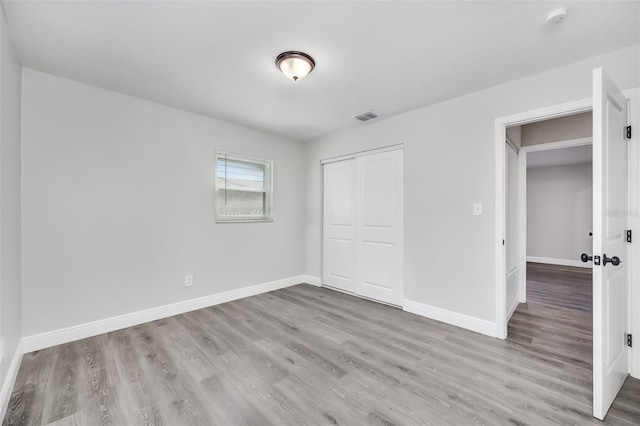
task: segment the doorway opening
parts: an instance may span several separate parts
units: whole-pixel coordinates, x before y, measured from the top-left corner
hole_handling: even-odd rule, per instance
[[[526,130],[537,130],[533,127],[546,127],[538,123],[550,122],[559,123],[562,119],[571,120],[569,117],[592,113],[592,98],[497,119],[495,124],[496,144],[496,177],[496,225],[498,240],[496,246],[496,337],[506,339],[508,332],[508,321],[520,302],[526,303],[526,199],[519,194],[526,194],[526,158],[528,152],[541,151],[592,144],[592,137],[583,134],[580,138],[566,136],[558,137],[558,131],[536,136],[536,131],[528,136],[525,132],[525,143],[522,142],[522,130],[524,126],[532,125]]]
[[[593,216],[592,111],[577,114],[510,127],[506,128],[507,142],[505,161],[505,208],[506,218],[505,253],[507,276],[508,338],[535,351],[544,359],[564,365],[587,383],[592,377],[592,329],[593,289],[591,261],[584,263],[580,260],[583,253],[591,256]]]
[[[633,268],[634,251],[631,243],[632,226],[638,222],[631,213],[636,203],[637,183],[633,179],[637,159],[634,155],[636,138],[631,135],[632,122],[637,124],[637,117],[629,113],[631,104],[637,103],[637,91],[622,93],[602,69],[598,68],[593,71],[593,98],[496,119],[495,123],[496,163],[496,291],[496,337],[506,338],[508,329],[507,268],[506,244],[510,234],[516,238],[509,243],[518,247],[516,253],[518,269],[514,275],[517,288],[517,299],[526,299],[526,272],[527,250],[524,233],[508,232],[507,194],[508,152],[505,148],[505,140],[509,143],[507,128],[541,122],[593,111],[593,176],[593,191],[592,214],[593,238],[592,253],[582,253],[581,257],[584,262],[593,261],[592,278],[592,355],[591,359],[593,416],[602,420],[633,369],[633,350],[628,337],[632,333],[634,318],[629,307],[634,305],[632,284],[637,268]],[[516,155],[519,171],[526,167],[526,153]],[[510,204],[517,206],[519,218],[525,212],[524,200]],[[521,220],[511,227],[516,230],[525,223]],[[546,148],[567,148],[568,146],[552,146],[550,142]],[[515,183],[518,188],[524,184],[521,179]],[[547,329],[545,335],[554,332]]]
[[[591,311],[591,294],[577,288],[566,287],[561,291],[559,282],[554,286],[540,286],[536,289],[530,288],[528,270],[532,267],[537,270],[546,269],[547,275],[557,270],[558,279],[562,271],[590,273],[591,262],[581,262],[582,255],[590,256],[592,250],[593,200],[592,133],[592,111],[580,113],[506,128],[507,146],[505,158],[505,208],[506,222],[505,245],[507,322],[520,303],[526,303],[530,294],[536,302],[574,309],[579,304]],[[583,298],[573,297],[583,293]],[[554,278],[552,274],[545,279]]]
[[[576,348],[584,351],[587,358],[591,356],[591,332],[593,304],[592,262],[587,260],[592,255],[593,189],[592,143],[565,148],[555,148],[551,150],[524,151],[526,165],[524,181],[525,193],[520,194],[526,204],[522,220],[525,224],[524,236],[526,240],[525,247],[526,262],[523,299],[529,304],[542,305],[565,312],[575,319],[584,317],[588,339],[587,346]],[[586,113],[589,124],[585,127],[590,128],[591,116]],[[580,260],[586,255],[587,263]]]

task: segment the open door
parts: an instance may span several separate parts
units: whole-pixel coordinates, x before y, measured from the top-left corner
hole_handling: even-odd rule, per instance
[[[629,261],[627,240],[628,218],[628,181],[627,164],[628,152],[626,136],[627,116],[627,100],[602,69],[598,68],[593,71],[593,219],[594,224],[593,247],[593,401],[594,416],[602,421],[625,380],[629,370],[628,350],[625,335],[628,325],[628,273]]]

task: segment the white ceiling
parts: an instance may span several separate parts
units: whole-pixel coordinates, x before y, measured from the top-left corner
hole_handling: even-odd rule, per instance
[[[295,140],[307,141],[349,127],[366,125],[350,117],[372,109],[385,117],[640,42],[640,2],[591,1],[501,2],[482,1],[460,2],[357,1],[353,2],[271,1],[192,2],[188,1],[70,1],[3,1],[10,32],[23,66],[274,133]],[[301,50],[313,56],[318,66],[307,78],[296,83],[285,78],[275,67],[275,57],[285,50]],[[544,26],[547,13],[563,5],[570,13],[563,24]]]
[[[527,168],[558,166],[589,163],[592,163],[592,145],[585,145],[575,147],[555,149],[551,150],[532,152],[527,153]]]

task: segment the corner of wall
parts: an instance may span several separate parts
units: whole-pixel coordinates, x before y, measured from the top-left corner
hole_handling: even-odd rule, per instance
[[[8,32],[6,20],[0,3],[0,235],[0,337],[4,344],[4,359],[0,367],[0,419],[4,418],[4,414],[19,370],[23,352],[21,336],[22,332],[21,301],[21,128],[21,75],[22,69]]]

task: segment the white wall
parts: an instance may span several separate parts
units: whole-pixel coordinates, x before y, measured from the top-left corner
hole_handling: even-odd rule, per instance
[[[21,67],[7,32],[6,23],[0,4],[0,208],[0,336],[5,342],[5,359],[0,368],[0,384],[4,383],[22,334],[21,313],[20,261],[21,251],[21,236],[20,199],[21,195],[20,170],[20,113]]]
[[[232,124],[26,69],[23,73],[22,123],[23,207],[23,334],[27,336],[274,280],[300,275],[304,269],[303,234],[304,214],[304,148],[299,144]],[[274,184],[273,223],[234,224],[216,224],[214,220],[214,154],[217,149],[271,159],[274,163]],[[189,289],[183,286],[185,274],[195,274],[195,285]]]
[[[410,300],[486,321],[495,321],[495,253],[496,235],[494,215],[495,196],[494,118],[591,97],[593,69],[602,65],[622,89],[640,86],[639,47],[635,46],[599,57],[573,64],[371,123],[314,141],[308,145],[308,178],[307,274],[321,276],[321,159],[398,143],[405,143],[405,297]],[[483,202],[484,216],[472,216],[473,202]]]
[[[531,168],[527,169],[527,256],[573,261],[578,263],[581,253],[592,253],[592,239],[588,234],[592,229],[592,204],[592,163],[584,164]]]

